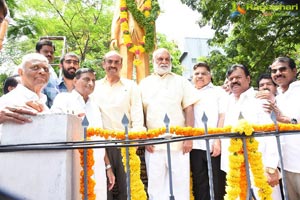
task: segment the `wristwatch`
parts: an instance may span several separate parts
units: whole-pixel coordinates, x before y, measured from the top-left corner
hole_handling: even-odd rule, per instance
[[[298,119],[292,118],[290,122],[292,124],[297,124],[298,123],[297,120]]]
[[[107,170],[111,168],[111,165],[109,164],[105,166],[106,171]]]
[[[276,170],[276,169],[268,167],[267,166],[266,171],[267,173],[271,174],[275,174]]]

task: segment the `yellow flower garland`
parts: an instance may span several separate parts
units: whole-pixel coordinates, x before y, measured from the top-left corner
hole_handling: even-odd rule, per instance
[[[126,0],[120,0],[120,14],[121,30],[123,34],[123,41],[128,50],[129,51],[135,54],[135,58],[133,62],[134,65],[136,66],[140,66],[142,62],[141,61],[139,58],[141,53],[144,53],[145,51],[144,45],[145,43],[145,36],[144,36],[142,41],[139,41],[140,44],[136,45],[137,44],[133,44],[129,29],[128,20],[128,10]],[[151,8],[151,0],[146,0],[143,5],[142,7],[143,11],[145,17],[149,17]]]
[[[129,147],[129,155],[130,175],[130,180],[131,200],[146,200],[147,198],[146,191],[145,193],[144,185],[140,178],[140,170],[141,172],[140,165],[140,159],[136,153],[136,148],[134,147]],[[122,148],[121,150],[123,166],[124,166],[125,172],[127,172],[126,163],[126,148]]]
[[[242,200],[246,200],[247,190],[246,172],[244,160],[243,147],[243,143],[241,138],[232,138],[230,141],[230,146],[228,149],[230,153],[229,158],[229,170],[226,177],[227,181],[225,200],[234,200],[238,198]],[[246,138],[246,143],[248,155],[249,162],[254,179],[254,185],[259,189],[259,193],[260,199],[271,200],[272,188],[267,182],[267,178],[264,174],[263,162],[262,161],[262,156],[260,152],[258,152],[258,141],[254,137]],[[236,132],[240,134],[244,134],[248,136],[251,136],[254,130],[253,128],[245,119],[239,120],[239,121],[237,126],[232,128],[232,132]]]
[[[116,139],[125,140],[125,132],[121,131],[105,130],[100,128],[94,127],[89,127],[87,130],[87,134],[89,137],[94,136],[98,136],[103,137],[106,139]],[[158,137],[166,133],[166,128],[159,128],[157,129],[152,129],[147,131],[135,132],[129,132],[129,139],[133,140],[134,139],[150,139]],[[174,127],[170,127],[170,132],[178,136],[201,136],[205,134],[204,128],[181,127],[176,126],[176,127],[172,126]],[[276,129],[274,124],[267,124],[263,125],[252,125],[246,128],[247,135],[250,131],[259,132],[268,132],[275,131]],[[231,126],[227,126],[223,128],[208,128],[208,134],[222,134],[226,133],[239,132],[243,130],[238,127],[233,127],[233,130]],[[280,132],[289,131],[295,131],[300,130],[300,124],[278,124]]]
[[[245,175],[244,161],[244,157],[242,153],[242,143],[241,139],[233,138],[230,145],[229,150],[231,154],[229,158],[230,162],[230,169],[227,175],[227,184],[232,186],[226,187],[226,199],[234,199],[239,196],[243,199],[245,195],[246,188],[247,188]],[[247,142],[249,161],[254,178],[255,186],[259,188],[259,196],[263,199],[270,199],[269,195],[273,191],[266,182],[262,169],[262,161],[261,154],[257,151],[258,143],[254,138],[248,138]],[[248,135],[252,135],[253,132],[268,132],[276,130],[274,124],[258,125],[250,125],[244,120],[240,121],[238,126],[234,127],[229,126],[222,128],[208,128],[208,134],[221,134],[235,132],[241,134],[245,132]],[[95,127],[87,127],[87,137],[98,136],[108,139],[118,139],[125,140],[125,131],[118,131],[106,130]],[[131,174],[131,185],[139,184],[139,186],[133,186],[140,188],[144,187],[140,185],[141,181],[137,174],[140,174],[140,168],[139,159],[136,154],[133,146],[130,150],[132,156],[130,158],[130,168],[136,172],[136,175]],[[139,132],[129,132],[129,139],[151,139],[160,136],[166,132],[166,128],[160,128]],[[205,133],[203,128],[179,127],[170,127],[170,132],[179,136],[201,136]],[[279,124],[278,127],[280,132],[289,131],[295,131],[300,130],[300,124]],[[143,196],[144,190],[133,190],[131,189],[132,194],[137,193],[141,196]],[[88,187],[93,190],[95,183],[90,180]],[[126,157],[124,153],[124,148],[122,148],[123,162],[125,167]],[[83,195],[83,184],[81,184],[81,192]],[[92,166],[89,165],[89,171],[92,172]],[[83,156],[81,156],[81,163],[83,163]],[[87,159],[92,159],[89,155]],[[139,199],[144,199],[143,197],[139,197]],[[87,176],[91,177],[92,173]],[[82,178],[83,174],[81,174]]]

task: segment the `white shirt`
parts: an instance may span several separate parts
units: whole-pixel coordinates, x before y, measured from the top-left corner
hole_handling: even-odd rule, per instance
[[[39,95],[32,91],[27,88],[21,84],[18,84],[16,88],[8,93],[4,95],[0,98],[0,109],[2,109],[6,107],[7,106],[25,106],[27,101],[37,101],[44,105],[44,112],[50,111],[49,110],[49,109],[46,105],[47,98],[44,94],[40,93],[40,95]]]
[[[165,127],[164,120],[165,115],[167,114],[170,120],[170,126],[185,126],[185,120],[184,109],[191,105],[195,104],[199,99],[196,94],[196,90],[188,80],[181,76],[177,75],[173,73],[168,73],[160,77],[158,74],[153,74],[141,80],[139,85],[141,93],[147,128],[152,129]],[[182,149],[182,142],[174,142],[170,145],[172,150],[177,151]],[[166,145],[155,145],[156,150],[166,150]]]
[[[89,98],[86,103],[83,98],[76,90],[71,90],[73,91],[69,93],[67,92],[59,93],[55,98],[53,104],[51,108],[51,112],[56,113],[66,113],[73,114],[78,116],[78,114],[85,114],[89,123],[89,126],[103,128],[101,113],[98,107],[94,101],[93,102],[91,98]]]
[[[241,112],[244,119],[245,119],[251,124],[271,124],[272,122],[270,115],[263,110],[262,103],[260,99],[255,98],[255,92],[253,88],[249,88],[248,90],[241,94],[239,99],[235,101],[235,97],[232,93],[228,99],[228,104],[226,109],[225,116],[224,126],[229,125],[236,126]],[[277,168],[279,159],[277,148],[276,139],[274,136],[270,136],[266,137],[256,137],[259,143],[259,150],[262,154],[263,163],[265,167]],[[228,157],[229,155],[228,149],[229,145],[229,139],[222,139],[221,169],[226,172],[228,171],[229,167]]]
[[[87,118],[90,127],[96,127],[103,128],[102,122],[101,113],[98,107],[92,99],[90,98],[85,102],[82,96],[74,89],[71,93],[66,92],[60,93],[55,97],[53,104],[50,110],[55,113],[68,113],[77,115],[84,113]],[[93,149],[94,153],[94,158],[95,162],[93,167],[94,171],[93,177],[96,183],[94,190],[96,194],[96,199],[98,200],[102,199],[106,199],[107,193],[106,189],[107,187],[106,181],[107,181],[106,177],[105,162],[104,163],[105,149],[103,148],[97,148]],[[97,136],[93,136],[92,139],[98,140],[103,138]]]
[[[41,113],[45,113],[49,112],[49,109],[46,104],[47,98],[44,94],[41,93],[40,96],[34,92],[25,87],[21,84],[18,84],[16,88],[8,93],[4,95],[0,98],[0,109],[2,109],[8,106],[25,106],[27,101],[37,101],[44,105],[44,111]],[[2,124],[0,124],[0,142],[1,140]]]
[[[128,127],[130,131],[145,131],[144,122],[144,116],[143,114],[141,97],[139,89],[137,85],[134,81],[127,79],[121,78],[118,82],[111,85],[106,79],[106,77],[102,79],[97,81],[95,87],[92,97],[99,107],[102,114],[103,123],[104,129],[113,130],[117,130],[124,131],[124,127],[122,123],[122,119],[125,113],[129,121]]]
[[[208,119],[207,123],[207,127],[209,128],[213,128],[217,127],[219,114],[224,113],[224,106],[222,106],[222,96],[223,92],[221,88],[215,86],[211,83],[209,83],[209,84],[202,88],[197,90],[197,93],[200,99],[200,101],[194,105],[194,112],[195,120],[194,127],[204,128],[204,125],[202,121],[204,111]],[[193,149],[197,149],[206,150],[206,145],[205,140],[193,140]],[[211,148],[212,148],[212,146],[213,140],[209,140]]]
[[[296,81],[292,83],[289,86],[288,90],[283,93],[279,88],[278,90],[278,94],[276,98],[277,105],[283,114],[284,116],[288,116],[288,117],[297,119],[298,123],[300,122],[300,81]],[[286,170],[292,172],[300,173],[300,161],[298,158],[300,150],[300,137],[299,133],[294,135],[289,135],[281,137],[282,139],[283,162],[285,171]]]

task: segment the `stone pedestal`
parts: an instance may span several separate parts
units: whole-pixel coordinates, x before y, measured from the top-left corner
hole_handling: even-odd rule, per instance
[[[40,150],[23,151],[4,153],[0,153],[0,189],[16,195],[22,199],[35,200],[80,200],[80,194],[80,160],[78,150],[48,150],[44,151]],[[81,120],[75,116],[62,114],[51,114],[32,117],[33,122],[31,123],[20,125],[9,123],[4,124],[2,130],[1,145],[15,144],[34,143],[77,141],[83,140],[83,129],[81,125]]]

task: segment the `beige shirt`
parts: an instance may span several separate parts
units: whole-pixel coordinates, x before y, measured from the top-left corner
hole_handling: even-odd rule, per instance
[[[181,76],[177,75],[173,73],[168,73],[167,75],[161,76],[154,74],[149,76],[142,80],[139,86],[141,91],[144,112],[146,116],[146,125],[148,129],[153,129],[158,128],[165,127],[164,120],[165,115],[167,114],[170,120],[170,126],[180,126],[185,127],[185,122],[184,109],[189,106],[196,103],[199,100],[196,94],[196,90],[188,80]],[[172,150],[178,150],[182,149],[182,142],[170,145]],[[156,146],[156,150],[161,147]],[[164,147],[167,145],[163,145]]]
[[[124,127],[122,124],[122,119],[125,113],[129,121],[128,127],[130,131],[145,131],[144,122],[144,118],[143,114],[141,98],[139,89],[134,81],[126,79],[121,78],[120,81],[112,85],[107,81],[106,77],[96,82],[95,90],[91,96],[99,107],[102,114],[103,125],[104,129],[124,131]]]

